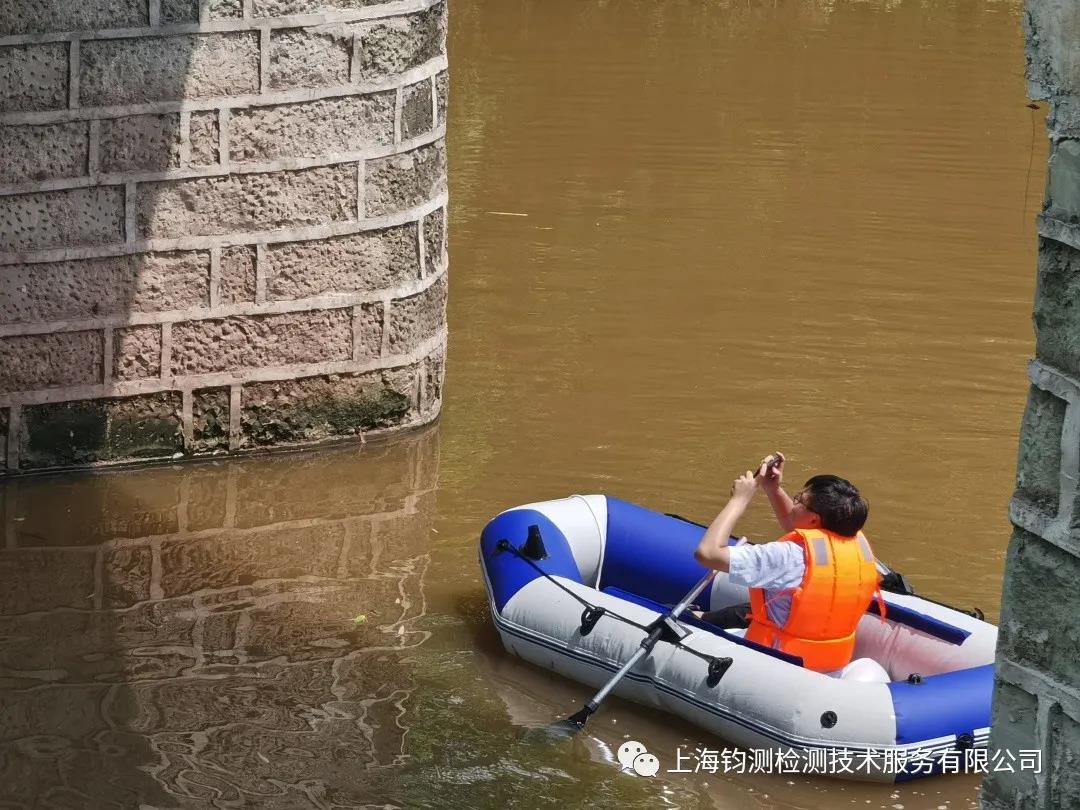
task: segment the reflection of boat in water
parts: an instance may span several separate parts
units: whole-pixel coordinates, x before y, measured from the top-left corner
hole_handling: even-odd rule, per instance
[[[857,628],[855,657],[868,665],[850,667],[839,677],[806,669],[798,658],[759,645],[684,614],[680,633],[667,635],[615,691],[627,698],[680,716],[722,738],[748,748],[772,751],[777,764],[785,757],[800,770],[887,782],[964,769],[979,759],[967,752],[987,745],[997,628],[968,614],[913,595],[889,593],[884,621],[872,610]],[[704,530],[699,526],[600,494],[526,505],[499,514],[483,531],[479,551],[494,622],[506,648],[520,657],[581,682],[598,687],[636,652],[653,622],[688,591],[704,572],[691,555]],[[747,601],[747,592],[719,575],[699,603],[709,611]],[[868,681],[865,670],[879,673]]]

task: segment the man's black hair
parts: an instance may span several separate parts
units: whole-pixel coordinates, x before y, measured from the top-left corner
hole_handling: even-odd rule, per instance
[[[869,506],[856,487],[847,480],[833,475],[818,475],[809,479],[805,485],[807,496],[806,507],[820,516],[823,528],[840,536],[848,537],[856,535],[866,522]]]

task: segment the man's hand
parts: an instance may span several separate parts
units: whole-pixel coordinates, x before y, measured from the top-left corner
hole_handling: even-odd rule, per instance
[[[758,481],[755,477],[753,471],[747,471],[732,483],[731,497],[731,501],[738,501],[745,505],[749,504],[756,492],[758,487]]]
[[[776,452],[762,459],[757,474],[763,489],[775,492],[781,485],[782,481],[784,464],[786,459],[782,453]]]

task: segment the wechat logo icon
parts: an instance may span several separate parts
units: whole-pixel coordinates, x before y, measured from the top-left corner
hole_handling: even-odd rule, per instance
[[[642,777],[653,777],[659,772],[659,761],[656,756],[648,752],[644,745],[636,741],[630,740],[623,743],[618,750],[617,755],[620,765]]]

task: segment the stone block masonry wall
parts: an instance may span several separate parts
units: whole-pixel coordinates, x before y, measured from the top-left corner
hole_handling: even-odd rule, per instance
[[[987,810],[1054,810],[1080,806],[1080,597],[1080,297],[1080,49],[1080,0],[1028,0],[1025,10],[1029,95],[1050,102],[1048,125],[1051,142],[1046,199],[1039,221],[1038,270],[1034,319],[1037,353],[1029,368],[1031,387],[1021,430],[1016,493],[1010,505],[1010,517],[1015,527],[1008,551],[997,659],[997,675],[990,749],[1041,749],[1043,772],[992,772],[985,779],[982,803]]]
[[[446,338],[446,2],[428,0],[0,0],[0,473],[296,445],[423,424],[439,414]]]

